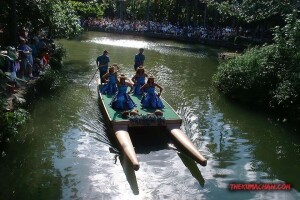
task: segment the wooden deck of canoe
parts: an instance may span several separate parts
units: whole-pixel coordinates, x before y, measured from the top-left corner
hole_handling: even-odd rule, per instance
[[[159,126],[166,127],[172,136],[175,140],[181,147],[185,151],[197,162],[203,166],[206,166],[207,160],[201,155],[197,149],[186,135],[180,128],[182,120],[169,104],[161,97],[165,107],[160,110],[164,113],[162,117],[158,116],[158,117],[153,114],[149,115],[155,111],[155,109],[143,109],[140,104],[141,96],[136,96],[130,93],[130,96],[137,106],[133,109],[139,111],[139,115],[125,118],[122,115],[122,111],[117,111],[113,109],[109,105],[113,95],[106,95],[100,93],[100,88],[101,86],[98,80],[98,95],[99,105],[105,119],[113,129],[116,137],[124,153],[128,158],[132,164],[133,168],[138,171],[139,165],[128,130],[129,127],[140,127]]]

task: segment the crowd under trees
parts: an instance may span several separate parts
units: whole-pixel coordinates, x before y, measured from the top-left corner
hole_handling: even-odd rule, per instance
[[[2,0],[0,3],[0,27],[3,31],[2,42],[5,41],[11,44],[16,44],[17,27],[25,26],[32,30],[37,30],[42,28],[47,29],[52,36],[57,37],[72,37],[81,32],[80,19],[90,17],[98,17],[117,18],[133,20],[149,20],[159,22],[163,22],[168,21],[175,25],[188,26],[220,26],[241,27],[250,30],[253,34],[257,34],[257,30],[274,28],[277,25],[283,25],[284,21],[284,15],[291,13],[295,9],[299,8],[299,0],[268,0],[264,1],[248,0],[188,0],[76,0],[53,0],[49,1],[45,0]]]

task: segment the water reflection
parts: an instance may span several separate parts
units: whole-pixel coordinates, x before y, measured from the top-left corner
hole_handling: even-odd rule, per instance
[[[288,183],[292,183],[293,187],[299,191],[300,189],[300,183],[294,174],[300,166],[299,163],[300,159],[299,150],[300,138],[287,127],[270,122],[265,114],[258,116],[257,115],[258,110],[254,111],[249,110],[238,105],[233,105],[229,102],[226,104],[220,100],[220,95],[213,96],[218,107],[224,115],[223,118],[233,126],[230,138],[236,138],[234,142],[230,146],[234,147],[234,144],[241,143],[242,147],[235,148],[236,153],[238,150],[242,156],[239,160],[249,160],[244,165],[246,180],[253,181],[275,181],[282,180]],[[230,105],[231,112],[226,112],[226,110]],[[290,171],[294,171],[294,173],[287,173]]]
[[[144,48],[148,50],[153,50],[158,52],[162,54],[176,55],[180,56],[189,57],[203,58],[208,56],[209,51],[207,51],[207,48],[191,48],[189,45],[177,43],[172,43],[166,44],[166,41],[163,43],[156,42],[146,41],[143,39],[139,40],[135,39],[134,40],[130,39],[118,39],[110,37],[98,37],[96,38],[91,39],[93,40],[89,40],[85,41],[88,42],[105,45],[110,46],[114,46],[128,48],[133,48],[135,49]],[[179,46],[174,46],[177,45]]]
[[[178,155],[184,164],[190,171],[192,175],[199,183],[203,188],[204,186],[205,181],[201,173],[194,160],[193,160],[189,157],[182,153],[178,153]]]

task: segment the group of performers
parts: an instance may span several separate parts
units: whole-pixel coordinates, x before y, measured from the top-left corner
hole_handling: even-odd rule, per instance
[[[142,95],[141,104],[142,108],[158,109],[162,109],[164,106],[160,98],[163,88],[155,82],[155,78],[152,75],[148,76],[145,72],[143,65],[136,68],[136,73],[130,81],[126,76],[122,74],[119,77],[117,73],[118,73],[119,67],[115,64],[108,68],[108,72],[101,77],[104,82],[105,82],[102,86],[100,90],[102,94],[113,95],[110,105],[113,109],[118,110],[132,110],[136,105],[131,98],[129,94],[133,93],[133,95]],[[155,90],[156,86],[159,90],[159,94]],[[130,91],[126,92],[128,87],[130,87]]]

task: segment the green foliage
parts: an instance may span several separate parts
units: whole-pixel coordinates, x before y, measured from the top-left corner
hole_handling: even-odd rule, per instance
[[[35,88],[37,93],[42,94],[49,94],[54,91],[59,87],[61,86],[61,80],[60,76],[59,71],[53,70],[47,70],[45,74],[38,79]]]
[[[75,11],[76,10],[78,14],[84,18],[91,17],[102,17],[104,13],[104,9],[105,9],[107,5],[105,4],[100,4],[96,2],[92,1],[88,2],[86,2],[70,1]]]
[[[213,76],[214,83],[223,93],[229,96],[234,97],[240,100],[245,101],[253,100],[253,103],[262,103],[272,108],[281,110],[286,113],[290,113],[297,114],[300,101],[300,65],[299,67],[300,59],[300,21],[297,12],[295,12],[286,16],[286,24],[283,28],[276,27],[274,33],[274,44],[258,48],[250,49],[242,55],[223,63],[219,67],[218,72]]]
[[[44,9],[47,10],[49,21],[48,27],[49,27],[50,34],[57,38],[64,38],[62,37],[71,38],[77,36],[82,30],[80,23],[79,17],[76,14],[72,5],[69,1],[61,1],[63,2],[56,0],[58,1],[48,1],[47,3],[43,4]]]
[[[20,125],[24,124],[29,117],[29,115],[27,111],[21,108],[17,108],[14,112],[6,112],[5,110],[6,104],[4,99],[2,98],[0,98],[0,107],[1,105],[0,112],[0,137],[0,143],[2,143],[4,142],[13,135],[18,133],[17,129]]]
[[[265,90],[264,86],[271,86],[276,79],[276,71],[271,63],[272,63],[268,53],[272,51],[271,46],[260,49],[254,48],[248,51],[242,56],[237,57],[228,61],[220,66],[217,73],[214,77],[215,83],[221,91],[228,95],[234,95],[232,96],[241,95],[247,95],[249,90],[253,91],[256,96],[259,92],[261,96],[262,95],[266,95],[268,94]],[[265,77],[269,77],[271,79],[265,79]]]
[[[158,123],[158,125],[163,125],[165,122],[165,118],[162,116],[157,116],[153,114],[154,115],[142,115],[130,116],[129,119],[131,123],[139,125],[150,125],[156,123]]]
[[[44,0],[27,0],[17,1],[13,0],[16,2],[16,16],[14,16],[18,21],[18,27],[25,26],[32,31],[38,31],[41,29],[48,30],[51,35],[58,38],[70,38],[78,35],[82,30],[80,24],[79,18],[76,13],[72,5],[69,1],[57,0],[50,0],[52,1]],[[9,0],[5,0],[1,3],[1,7],[0,12],[3,8],[4,11],[2,15],[0,13],[0,23],[2,22],[5,28],[10,23],[9,18]],[[15,33],[9,33],[12,34],[17,34]]]
[[[61,86],[61,80],[60,71],[63,66],[62,64],[62,60],[66,55],[66,49],[59,45],[56,45],[56,46],[51,53],[50,59],[49,63],[51,67],[51,69],[46,70],[45,74],[40,77],[37,81],[31,93],[46,94],[50,94],[54,91]]]
[[[260,21],[269,19],[274,16],[290,13],[296,4],[297,0],[287,0],[283,1],[277,0],[267,0],[263,1],[251,0],[242,1],[238,0],[227,1],[211,0],[206,0],[208,6],[218,10],[218,11],[222,17],[234,17],[239,20],[248,23]]]
[[[51,54],[50,61],[49,63],[52,69],[55,70],[60,70],[62,67],[62,61],[63,57],[67,56],[66,55],[66,51],[63,47],[59,46],[56,46],[56,47],[52,53]]]

